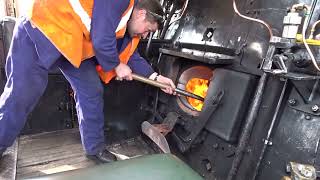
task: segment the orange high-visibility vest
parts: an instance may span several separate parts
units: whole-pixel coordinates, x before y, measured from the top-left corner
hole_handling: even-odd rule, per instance
[[[94,56],[94,52],[92,43],[90,37],[91,22],[93,5],[94,0],[33,0],[33,4],[29,15],[32,25],[36,26],[49,40],[71,64],[78,68],[82,61]],[[134,0],[130,0],[129,6],[123,14],[119,24],[115,31],[117,40],[125,35],[128,19],[129,20],[134,7]],[[134,37],[125,49],[118,55],[121,62],[126,64],[136,49],[140,39],[139,37]],[[103,81],[107,84],[115,75],[114,70],[105,73],[103,70],[99,70],[98,72]]]
[[[137,47],[140,40],[140,38],[133,38],[132,40],[122,52],[120,53],[119,58],[121,63],[127,64],[132,54],[133,54]],[[107,72],[103,71],[102,67],[100,65],[96,67],[96,69],[102,81],[107,84],[108,82],[109,84],[110,80],[116,76],[115,70],[114,69],[110,71]]]

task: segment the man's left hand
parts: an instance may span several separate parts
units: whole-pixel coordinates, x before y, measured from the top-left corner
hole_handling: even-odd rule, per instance
[[[160,75],[157,77],[157,81],[168,85],[168,88],[162,89],[160,89],[166,93],[176,95],[175,91],[173,90],[176,88],[175,85],[172,80],[166,77]]]

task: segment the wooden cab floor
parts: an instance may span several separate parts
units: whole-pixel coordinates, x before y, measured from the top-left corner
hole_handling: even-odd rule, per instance
[[[78,129],[70,129],[66,130],[22,136],[19,138],[19,142],[16,179],[19,179],[31,177],[42,176],[48,174],[89,167],[97,165],[97,162],[86,158],[81,144],[80,135]],[[108,149],[115,154],[119,160],[155,153],[155,151],[139,136],[134,138],[125,140],[108,146]]]

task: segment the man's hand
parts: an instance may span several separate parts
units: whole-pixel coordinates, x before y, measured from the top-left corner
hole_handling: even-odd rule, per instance
[[[123,79],[128,80],[132,80],[132,71],[128,65],[121,63],[119,65],[115,67],[115,71],[117,76],[116,79],[122,81]]]
[[[172,80],[166,77],[160,75],[157,77],[157,81],[162,83],[165,84],[169,85],[168,88],[164,89],[160,89],[166,93],[175,95],[176,93],[174,92],[175,86]]]

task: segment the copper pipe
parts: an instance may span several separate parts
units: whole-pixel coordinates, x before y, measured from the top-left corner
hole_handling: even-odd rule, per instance
[[[167,85],[162,83],[161,83],[157,81],[152,80],[136,74],[132,73],[132,75],[133,79],[138,81],[144,83],[157,87],[162,88],[160,89],[165,89],[169,87],[171,87]],[[202,101],[204,101],[204,98],[195,94],[189,92],[178,88],[174,88],[176,89],[173,89],[176,93],[181,95],[196,99]]]
[[[310,11],[311,13],[311,9],[308,9],[305,21],[304,22],[302,32],[302,37],[303,43],[305,46],[311,58],[313,64],[315,68],[319,71],[320,71],[320,68],[314,56],[312,51],[309,46],[306,40],[306,33],[308,26],[308,24],[311,18]]]
[[[169,24],[169,27],[173,24],[181,19],[185,12],[188,6],[189,0],[185,0],[185,2],[182,8],[182,12],[178,18]]]
[[[320,22],[320,20],[319,20],[315,22],[312,27],[310,33],[309,39],[313,39],[314,37],[314,33],[316,29],[316,27]]]
[[[245,19],[257,22],[262,24],[268,29],[270,37],[270,41],[273,36],[272,30],[270,26],[270,25],[265,22],[261,20],[249,17],[241,14],[237,8],[235,0],[233,0],[233,7],[236,14],[237,14],[241,17]]]

